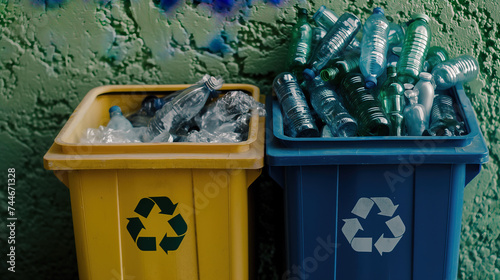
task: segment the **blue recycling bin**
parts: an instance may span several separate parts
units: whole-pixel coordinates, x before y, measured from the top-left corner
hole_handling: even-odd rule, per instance
[[[270,176],[285,189],[287,268],[283,279],[357,280],[378,279],[413,280],[456,279],[457,275],[464,187],[479,173],[482,164],[488,160],[488,149],[481,133],[471,105],[461,85],[449,90],[436,93],[449,95],[454,98],[458,115],[465,124],[468,133],[463,136],[449,137],[373,137],[333,138],[294,138],[284,135],[282,117],[278,102],[269,98],[267,102],[268,110],[266,141],[266,158]]]

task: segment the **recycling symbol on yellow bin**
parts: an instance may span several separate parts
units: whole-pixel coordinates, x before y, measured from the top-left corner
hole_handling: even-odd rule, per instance
[[[355,252],[372,252],[373,245],[380,254],[392,252],[403,236],[405,232],[406,228],[399,215],[395,216],[394,215],[399,205],[394,205],[391,199],[387,197],[361,197],[357,202],[351,213],[362,219],[366,219],[374,205],[377,205],[380,211],[377,215],[388,217],[390,218],[385,223],[393,236],[386,236],[382,233],[381,235],[374,244],[372,237],[358,237],[356,236],[359,230],[364,230],[358,218],[342,219],[345,223],[342,228],[342,232]]]
[[[153,208],[156,204],[160,209],[159,215],[160,214],[167,216],[173,216],[167,221],[178,236],[170,236],[164,235],[158,245],[168,254],[168,251],[174,251],[178,249],[187,231],[187,225],[186,223],[180,214],[174,216],[173,215],[178,204],[173,204],[170,198],[164,196],[162,197],[150,197],[141,199],[135,209],[134,212],[147,219]],[[157,237],[139,236],[139,234],[145,227],[141,221],[140,217],[134,217],[132,218],[127,218],[129,221],[127,225],[127,229],[139,249],[143,251],[156,251]]]

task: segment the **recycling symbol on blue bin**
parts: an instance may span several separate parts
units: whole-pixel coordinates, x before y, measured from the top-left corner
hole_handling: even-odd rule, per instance
[[[187,225],[186,223],[180,214],[173,216],[173,215],[178,204],[173,204],[170,198],[164,196],[162,197],[150,197],[141,199],[135,209],[134,212],[147,219],[153,208],[156,204],[160,209],[159,214],[164,215],[167,217],[172,216],[171,218],[167,220],[177,236],[167,236],[167,233],[158,239],[161,240],[158,245],[162,249],[168,254],[168,251],[174,251],[178,249],[187,231]],[[143,251],[155,251],[157,250],[157,238],[153,236],[152,237],[146,236],[138,236],[142,229],[146,229],[142,222],[140,217],[127,218],[128,222],[127,229],[139,249]]]
[[[352,248],[357,252],[372,252],[373,246],[380,254],[392,252],[405,233],[406,228],[399,215],[395,216],[394,215],[399,205],[394,205],[391,199],[387,197],[363,197],[358,200],[351,213],[357,216],[356,218],[342,219],[345,223],[342,228],[342,231]],[[378,214],[379,215],[391,218],[384,222],[392,234],[392,236],[386,236],[382,233],[375,243],[373,245],[373,237],[358,237],[356,236],[359,230],[363,231],[364,230],[358,218],[366,219],[371,210],[375,204],[376,204],[380,211]]]

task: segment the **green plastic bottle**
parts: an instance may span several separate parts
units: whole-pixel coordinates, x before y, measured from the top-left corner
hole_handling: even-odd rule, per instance
[[[422,70],[430,46],[431,36],[431,31],[428,23],[430,19],[426,14],[416,14],[412,16],[412,21],[408,27],[406,33],[401,55],[397,65],[397,72],[399,80],[404,83],[415,83],[418,79],[419,75]]]
[[[424,63],[423,71],[426,72],[431,73],[433,68],[439,64],[449,59],[449,56],[447,52],[444,48],[437,46],[430,47],[427,55],[426,60]]]
[[[334,84],[338,84],[347,74],[359,70],[360,55],[360,51],[351,51],[345,55],[342,59],[337,59],[333,62],[331,66],[324,69],[320,72],[320,76],[324,81],[328,81]]]
[[[311,25],[308,22],[308,13],[306,9],[300,8],[298,11],[298,17],[297,22],[292,30],[291,37],[291,41],[289,47],[288,64],[288,68],[290,72],[295,75],[301,74],[305,67],[311,54],[311,49],[313,34]]]
[[[404,118],[405,98],[404,93],[405,89],[402,83],[398,80],[397,76],[396,67],[392,65],[388,67],[388,77],[382,86],[380,93],[378,98],[381,103],[382,108],[385,112],[389,118],[391,124],[390,135],[393,136],[403,136],[404,130]]]

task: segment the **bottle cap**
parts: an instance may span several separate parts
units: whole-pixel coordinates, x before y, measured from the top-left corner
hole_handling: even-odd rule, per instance
[[[430,18],[425,14],[416,14],[412,15],[412,20],[416,20],[420,19],[425,21],[428,22],[430,21]]]
[[[307,68],[303,71],[303,75],[306,80],[312,80],[314,79],[316,75],[314,71],[308,68]]]
[[[373,14],[380,14],[384,15],[384,11],[381,7],[377,7],[373,9]]]
[[[418,102],[418,91],[412,90],[405,90],[405,95],[408,99],[412,100],[412,99]]]
[[[220,76],[216,77],[210,76],[206,82],[205,81],[205,85],[210,89],[213,90],[217,90],[221,88],[223,84],[223,80]]]
[[[326,11],[326,7],[323,5],[322,5],[313,16],[313,20],[316,21],[317,21],[317,18],[320,17],[321,13],[322,15],[325,9]]]
[[[165,104],[165,100],[162,98],[158,98],[154,100],[154,106],[155,110],[160,110]]]
[[[419,78],[426,81],[431,81],[432,77],[432,74],[426,72],[422,72],[419,74]]]
[[[365,84],[366,88],[370,89],[375,87],[377,84],[377,80],[376,78],[372,76],[367,76],[365,80]]]
[[[121,114],[121,109],[120,107],[115,105],[116,106],[113,106],[109,108],[109,112],[110,114],[114,112],[120,112]]]

